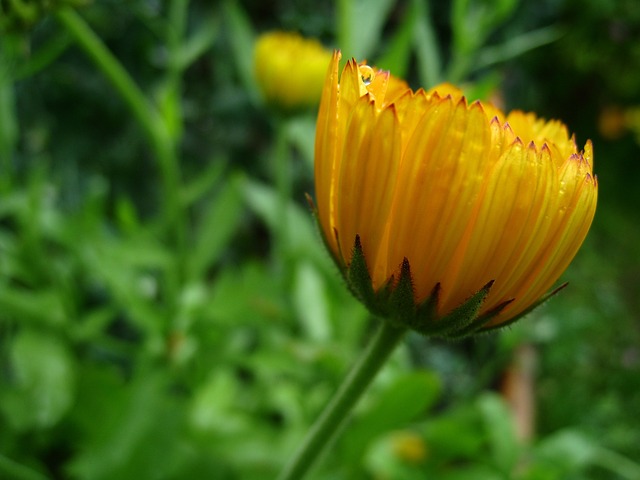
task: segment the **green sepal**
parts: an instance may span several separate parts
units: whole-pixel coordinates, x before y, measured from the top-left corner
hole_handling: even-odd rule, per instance
[[[545,295],[531,306],[525,310],[515,317],[508,320],[499,324],[486,327],[482,328],[481,332],[487,332],[497,330],[511,325],[537,308],[568,286],[568,282],[565,282],[558,287],[553,290]]]
[[[467,337],[484,330],[484,326],[488,324],[493,319],[498,315],[511,303],[516,299],[511,299],[506,301],[505,301],[474,319],[470,324],[450,335],[451,338],[461,339]]]
[[[356,236],[350,265],[346,269],[346,278],[349,288],[360,301],[371,310],[377,310],[376,294],[373,289],[372,282],[365,259],[359,235]]]
[[[405,322],[414,330],[426,334],[430,325],[435,325],[438,317],[438,308],[441,288],[441,284],[437,283],[432,290],[428,298],[426,299],[416,307],[416,312],[415,316]]]
[[[386,303],[391,316],[396,322],[408,326],[407,323],[412,323],[411,321],[407,322],[406,319],[414,319],[416,316],[416,307],[413,283],[408,259],[404,258],[401,268],[400,275],[396,284],[392,286],[393,289],[390,294]]]
[[[425,325],[425,334],[442,336],[447,337],[455,337],[457,333],[463,330],[473,323],[482,307],[493,285],[494,281],[492,280],[448,314],[438,319],[430,325]]]
[[[414,287],[409,260],[404,258],[397,280],[394,275],[376,292],[373,288],[373,284],[361,243],[360,236],[356,234],[350,263],[347,267],[344,258],[332,256],[336,264],[342,273],[351,292],[371,313],[394,324],[406,327],[424,335],[458,339],[464,338],[478,333],[492,331],[512,324],[533,310],[566,287],[566,283],[546,295],[516,317],[495,325],[489,325],[514,299],[507,300],[486,312],[479,314],[495,281],[490,281],[451,312],[441,317],[438,316],[441,289],[440,282],[435,285],[430,295],[421,304],[416,304]],[[317,220],[317,210],[310,197],[306,197]],[[328,240],[322,235],[325,245],[329,248]],[[339,244],[338,235],[335,231],[336,240]]]

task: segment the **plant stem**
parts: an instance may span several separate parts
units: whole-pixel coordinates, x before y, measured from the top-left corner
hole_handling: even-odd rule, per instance
[[[288,253],[289,223],[288,207],[292,197],[292,182],[291,165],[288,147],[288,124],[286,119],[276,115],[275,128],[275,141],[273,147],[273,156],[272,160],[273,172],[273,180],[277,195],[277,211],[279,211],[281,216],[275,224],[274,239],[274,244],[275,266],[283,281],[287,278]]]
[[[56,10],[56,17],[72,36],[78,44],[108,79],[127,105],[141,126],[155,150],[164,149],[166,145],[163,139],[165,135],[163,122],[155,106],[150,103],[118,60],[107,48],[102,41],[80,16],[72,8],[67,7]]]
[[[429,1],[427,0],[413,0],[412,4],[417,19],[414,31],[414,41],[416,54],[418,62],[418,72],[421,83],[424,87],[429,87],[434,86],[441,82],[441,72],[442,66],[439,51],[438,39],[434,29]]]
[[[149,101],[122,65],[90,27],[73,9],[66,7],[56,11],[56,17],[109,81],[128,107],[142,128],[157,159],[163,180],[165,206],[164,204],[165,227],[174,238],[177,258],[182,260],[185,250],[185,232],[180,195],[181,176],[177,154],[177,148],[174,139],[168,130],[166,122],[154,104]]]
[[[169,61],[166,74],[164,97],[161,103],[161,110],[169,131],[176,142],[181,139],[183,131],[183,118],[181,101],[182,87],[182,77],[185,65],[182,59],[182,52],[186,29],[189,0],[172,0],[169,6],[166,39],[166,43],[169,54]]]
[[[353,50],[353,34],[352,30],[353,14],[353,0],[337,0],[338,32],[338,45],[347,59],[355,54]]]
[[[369,343],[354,366],[338,389],[313,426],[299,449],[278,478],[282,480],[300,480],[320,456],[327,445],[335,436],[347,419],[351,411],[403,337],[407,330],[405,327],[398,327],[391,325],[388,321],[382,320],[378,330]]]

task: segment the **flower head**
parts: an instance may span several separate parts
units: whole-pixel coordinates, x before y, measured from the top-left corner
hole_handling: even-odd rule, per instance
[[[296,33],[276,31],[266,33],[260,36],[256,42],[254,54],[254,66],[256,78],[266,100],[271,103],[286,109],[294,109],[317,104],[321,95],[326,66],[331,57],[331,53],[322,46],[317,40],[304,38]]]
[[[456,336],[507,323],[532,308],[554,284],[580,248],[594,217],[598,184],[592,173],[592,145],[588,141],[581,152],[563,124],[538,118],[534,114],[515,111],[506,115],[491,104],[469,103],[458,89],[446,83],[427,91],[412,91],[404,82],[383,71],[349,61],[338,76],[339,51],[334,53],[325,82],[316,131],[315,168],[317,214],[325,241],[355,294],[373,311],[421,331]]]

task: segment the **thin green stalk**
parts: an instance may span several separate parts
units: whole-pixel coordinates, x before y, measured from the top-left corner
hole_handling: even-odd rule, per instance
[[[352,26],[353,22],[353,0],[338,0],[337,5],[338,31],[338,44],[343,53],[344,57],[347,58],[354,55],[352,42],[353,38]]]
[[[184,258],[185,240],[184,218],[180,196],[181,177],[176,145],[167,128],[166,122],[154,104],[150,102],[118,60],[108,49],[86,22],[72,9],[67,7],[56,10],[56,17],[109,81],[128,107],[142,128],[157,159],[163,180],[165,204],[164,213],[166,227],[175,239],[178,259]]]
[[[107,48],[102,41],[80,16],[72,8],[66,7],[56,11],[56,17],[72,36],[77,43],[94,62],[111,83],[114,88],[118,92],[142,127],[155,151],[167,149],[163,122],[155,106],[149,102],[119,61]]]
[[[422,85],[426,88],[434,86],[441,82],[442,68],[439,50],[438,39],[433,26],[431,16],[429,0],[413,0],[412,5],[415,10],[416,22],[414,33],[415,41],[414,41],[418,63],[418,72],[420,79]]]
[[[14,92],[13,77],[9,66],[12,64],[13,48],[11,36],[8,36],[4,38],[0,38],[0,145],[0,190],[9,190],[13,182],[14,171],[12,162],[12,158],[17,140],[18,136],[18,125],[16,121],[16,112]]]
[[[189,0],[173,0],[170,4],[168,15],[167,35],[166,40],[169,57],[162,112],[170,134],[177,141],[182,137],[183,127],[182,122],[183,118],[181,104],[182,76],[185,65],[182,60],[182,51],[186,29]]]
[[[288,232],[289,228],[288,215],[288,207],[292,197],[292,186],[293,182],[292,177],[290,157],[288,153],[288,126],[286,118],[277,117],[275,124],[275,142],[273,148],[273,156],[272,161],[273,169],[273,179],[277,194],[277,211],[281,212],[281,216],[275,224],[274,239],[274,250],[276,261],[276,267],[283,280],[287,278],[286,266],[288,263]]]
[[[403,337],[407,330],[403,327],[396,327],[383,320],[380,325],[378,330],[346,378],[307,435],[303,443],[290,462],[279,476],[279,480],[300,480],[310,469],[323,452],[328,443],[332,440],[345,422],[354,406],[380,370]]]

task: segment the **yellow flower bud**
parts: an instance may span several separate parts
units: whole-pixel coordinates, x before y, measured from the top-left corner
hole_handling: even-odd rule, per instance
[[[392,450],[396,457],[407,463],[416,464],[422,463],[428,457],[428,450],[424,440],[421,436],[416,433],[407,430],[405,431],[399,431],[391,434],[390,438]]]
[[[541,120],[534,115],[516,111],[506,115],[491,104],[468,103],[461,91],[448,83],[428,90],[413,91],[402,81],[383,71],[349,61],[338,77],[339,52],[334,53],[326,78],[318,118],[315,151],[315,177],[317,216],[327,245],[355,294],[375,313],[391,318],[423,332],[457,336],[505,324],[532,308],[559,278],[581,246],[595,214],[598,183],[592,172],[592,146],[589,140],[581,152],[562,122]],[[448,326],[438,324],[446,320],[454,323]]]
[[[317,105],[322,92],[327,65],[331,58],[331,52],[327,50],[316,39],[306,39],[295,33],[275,31],[263,34],[258,39],[255,46],[254,59],[254,66],[256,78],[265,100],[270,103],[285,109],[294,109]]]

